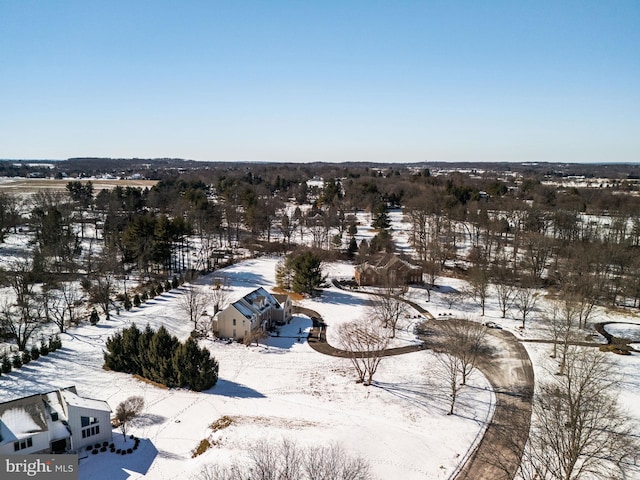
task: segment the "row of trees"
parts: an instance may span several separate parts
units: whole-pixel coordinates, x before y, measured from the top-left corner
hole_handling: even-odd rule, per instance
[[[182,344],[175,336],[170,335],[163,326],[154,332],[149,325],[142,332],[133,324],[107,339],[104,355],[105,368],[116,371],[139,375],[149,380],[171,387],[185,387],[197,391],[207,390],[216,384],[218,377],[218,363],[206,348],[199,348],[195,340],[190,337]]]

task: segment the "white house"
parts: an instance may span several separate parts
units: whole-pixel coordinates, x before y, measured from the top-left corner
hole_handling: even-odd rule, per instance
[[[75,386],[50,392],[32,395],[0,404],[0,454],[11,454],[58,453],[78,451],[87,446],[112,440],[112,430],[110,420],[111,410],[107,402],[77,396]]]
[[[251,331],[258,328],[268,330],[277,324],[287,323],[291,318],[291,299],[286,295],[272,294],[260,287],[234,302],[216,314],[214,321],[214,331],[220,337],[241,340]]]

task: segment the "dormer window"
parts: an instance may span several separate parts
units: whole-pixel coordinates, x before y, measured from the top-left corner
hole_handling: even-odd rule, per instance
[[[52,411],[51,414],[51,420],[54,422],[59,420],[58,412]]]

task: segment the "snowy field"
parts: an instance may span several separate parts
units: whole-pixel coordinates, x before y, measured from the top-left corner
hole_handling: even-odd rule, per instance
[[[133,454],[120,458],[106,452],[80,459],[80,478],[95,480],[138,478],[161,479],[191,478],[204,464],[242,459],[255,440],[290,438],[301,446],[340,443],[351,454],[368,458],[378,479],[448,479],[482,431],[491,410],[492,396],[483,377],[474,374],[470,388],[464,389],[455,416],[446,416],[448,404],[445,387],[429,374],[433,364],[432,352],[424,351],[385,359],[375,377],[376,385],[369,387],[357,384],[349,361],[319,354],[297,338],[297,331],[311,328],[310,318],[298,316],[275,338],[258,347],[209,341],[205,342],[220,364],[220,377],[217,385],[209,391],[197,393],[179,389],[164,390],[124,374],[102,370],[104,341],[117,330],[134,322],[142,328],[148,323],[155,329],[162,325],[184,341],[192,329],[187,316],[178,306],[179,290],[174,290],[152,300],[140,307],[93,326],[83,326],[62,335],[63,349],[0,378],[0,401],[76,384],[79,395],[106,400],[113,409],[128,396],[139,395],[145,399],[145,411],[140,423],[130,431],[141,438],[141,447]],[[336,289],[331,287],[318,300],[304,300],[299,304],[320,312],[331,330],[343,322],[363,315],[366,295]],[[238,296],[259,285],[273,286],[276,259],[258,259],[241,263],[223,270]],[[216,446],[197,458],[190,457],[201,439],[216,440]],[[232,426],[212,434],[210,425],[224,415],[234,418]],[[352,266],[333,264],[327,270],[333,275],[350,275]],[[409,318],[396,343],[414,341]],[[202,289],[212,279],[202,278]],[[114,431],[114,438],[121,440],[120,432]]]
[[[482,433],[491,414],[493,397],[483,376],[475,373],[456,406],[456,415],[448,416],[447,382],[432,375],[436,364],[432,352],[422,351],[384,359],[371,387],[356,384],[350,361],[316,353],[297,333],[311,329],[311,319],[299,315],[275,337],[257,347],[203,340],[220,364],[220,379],[210,391],[196,393],[179,389],[164,390],[124,374],[102,370],[102,353],[106,339],[119,329],[135,322],[141,329],[148,323],[155,329],[162,325],[183,341],[193,329],[185,312],[179,306],[180,289],[168,292],[132,310],[92,326],[84,325],[61,336],[64,348],[0,378],[0,402],[61,387],[76,385],[79,395],[106,400],[113,409],[128,396],[139,395],[145,399],[145,413],[131,432],[141,438],[141,446],[134,454],[123,457],[104,452],[80,459],[80,479],[193,479],[205,464],[241,461],[256,440],[289,438],[301,447],[339,442],[350,454],[367,458],[378,479],[450,479]],[[437,321],[453,317],[466,317],[481,321],[493,321],[523,341],[534,363],[536,381],[548,379],[556,369],[549,344],[527,342],[550,337],[541,320],[548,301],[542,296],[523,331],[515,310],[502,319],[493,290],[487,301],[485,317],[479,317],[479,305],[457,293],[468,289],[463,280],[440,277],[429,302],[424,288],[411,288],[408,297],[429,311]],[[366,316],[367,295],[361,292],[339,290],[331,286],[318,298],[297,303],[320,313],[328,325],[327,337],[330,344],[339,346],[335,332],[340,323]],[[207,289],[214,276],[224,275],[230,282],[233,301],[259,286],[273,288],[276,258],[263,258],[239,263],[200,280],[200,288]],[[640,422],[640,355],[620,356],[610,354],[622,377],[621,402]],[[606,326],[610,334],[631,339],[640,348],[640,319],[637,312],[613,312],[597,309],[591,321],[617,322]],[[400,251],[410,252],[406,225],[399,210],[390,211],[394,239]],[[415,311],[404,320],[393,347],[417,342],[412,329],[420,319]],[[324,266],[329,277],[352,278],[353,265],[334,263]],[[370,239],[375,233],[370,227],[371,215],[360,212],[357,240]],[[216,442],[204,455],[192,459],[192,452],[203,438]],[[212,433],[211,424],[225,415],[234,419],[229,427]],[[22,245],[8,237],[3,250],[8,260]],[[594,340],[605,342],[595,331],[588,331]],[[114,430],[114,440],[122,442],[122,434]]]

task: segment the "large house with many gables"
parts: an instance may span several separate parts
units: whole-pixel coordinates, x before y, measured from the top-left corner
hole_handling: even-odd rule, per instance
[[[264,288],[259,287],[226,307],[215,315],[213,323],[214,333],[221,338],[228,338],[236,340],[242,340],[252,331],[258,329],[269,330],[276,325],[286,324],[292,317],[292,304],[288,295],[268,293]]]

